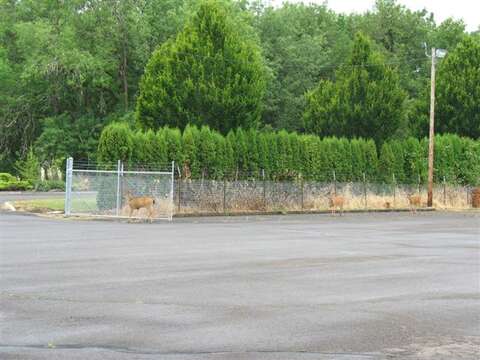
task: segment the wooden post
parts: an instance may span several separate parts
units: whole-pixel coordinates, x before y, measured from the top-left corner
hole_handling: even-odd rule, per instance
[[[431,83],[430,106],[430,117],[429,138],[428,177],[428,191],[427,206],[432,208],[433,200],[433,177],[434,155],[434,122],[435,100],[435,62],[436,52],[435,48],[432,48],[431,63]]]

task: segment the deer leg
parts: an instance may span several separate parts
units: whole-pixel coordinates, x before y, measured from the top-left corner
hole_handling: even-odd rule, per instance
[[[153,208],[151,205],[148,210],[148,216],[150,220],[151,224],[152,222],[153,212]]]

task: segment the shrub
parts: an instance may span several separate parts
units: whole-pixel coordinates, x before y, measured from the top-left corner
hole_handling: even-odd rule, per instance
[[[16,179],[14,176],[8,173],[0,173],[0,191],[21,191],[33,189],[29,181],[21,180]]]
[[[65,189],[65,182],[60,180],[47,180],[45,181],[38,181],[34,183],[34,189],[37,191],[50,191],[55,190],[64,191]]]
[[[122,135],[122,139],[132,139],[135,150],[123,153],[127,155],[126,161],[157,166],[173,161],[182,169],[188,164],[191,178],[221,179],[224,175],[237,178],[259,177],[263,168],[268,179],[287,180],[302,178],[321,182],[332,181],[334,169],[337,181],[363,181],[363,174],[368,182],[393,183],[393,173],[397,183],[417,184],[419,180],[425,183],[427,174],[428,139],[419,140],[412,138],[388,141],[383,144],[378,155],[375,142],[370,139],[353,139],[330,137],[322,139],[313,135],[302,135],[283,130],[278,132],[263,132],[252,129],[231,131],[225,136],[205,126],[199,128],[188,124],[182,135],[179,129],[161,128],[156,134],[151,131],[144,133],[127,129]],[[435,181],[441,182],[444,175],[450,183],[477,184],[480,180],[480,141],[449,134],[436,136]],[[99,151],[106,162],[116,162],[119,150],[110,151],[99,147]]]
[[[33,149],[30,149],[25,159],[16,162],[15,166],[22,179],[32,183],[40,178],[40,164],[37,156],[34,154]]]
[[[133,134],[126,123],[112,123],[104,128],[101,134],[99,142],[97,156],[100,163],[116,162],[117,160],[128,161],[131,159],[133,150]]]

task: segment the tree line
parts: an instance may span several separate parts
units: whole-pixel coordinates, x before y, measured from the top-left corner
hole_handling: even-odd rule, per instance
[[[80,0],[61,2],[50,0],[0,0],[0,107],[0,169],[11,170],[18,159],[25,158],[32,148],[42,164],[57,164],[70,155],[78,159],[97,160],[97,146],[102,129],[113,121],[122,121],[145,131],[156,131],[166,125],[186,131],[191,123],[197,126],[208,125],[224,137],[239,127],[257,133],[279,133],[283,130],[323,137],[372,138],[380,154],[383,144],[415,138],[421,143],[428,130],[429,62],[421,43],[446,49],[450,52],[438,65],[437,110],[437,131],[475,138],[480,136],[480,38],[478,32],[468,34],[462,21],[449,19],[438,25],[428,11],[412,11],[393,0],[377,0],[373,9],[365,14],[337,14],[324,5],[284,4],[278,7],[265,6],[263,1],[202,0]]]
[[[411,184],[425,183],[427,175],[428,142],[426,138],[419,140],[412,137],[401,140],[392,140],[384,142],[378,153],[374,140],[358,138],[351,139],[300,134],[283,130],[276,132],[237,129],[229,131],[225,136],[207,126],[198,127],[188,124],[182,133],[178,128],[163,127],[156,130],[141,131],[129,128],[126,123],[112,123],[105,128],[100,138],[98,152],[100,165],[114,165],[118,159],[135,168],[169,169],[171,160],[176,162],[176,173],[185,178],[206,179],[249,179],[296,180],[333,181],[334,177],[338,181],[362,181],[388,183],[393,182]],[[480,180],[480,141],[454,135],[436,135],[436,144],[435,181],[440,182],[471,184],[478,184]]]

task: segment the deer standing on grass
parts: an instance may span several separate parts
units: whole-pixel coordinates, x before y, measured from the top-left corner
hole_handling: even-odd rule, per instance
[[[410,210],[412,213],[416,213],[416,209],[421,206],[421,197],[422,196],[413,194],[408,196],[408,200],[410,208]]]
[[[149,219],[152,219],[153,212],[155,203],[155,199],[152,197],[133,197],[130,191],[126,194],[127,204],[129,208],[129,217],[131,217],[135,210],[139,210],[143,208],[147,210]]]
[[[341,215],[343,215],[343,208],[345,203],[345,199],[343,196],[335,195],[331,195],[331,196],[329,200],[329,207],[331,208],[332,214],[333,215],[335,215],[337,207],[339,210]]]

